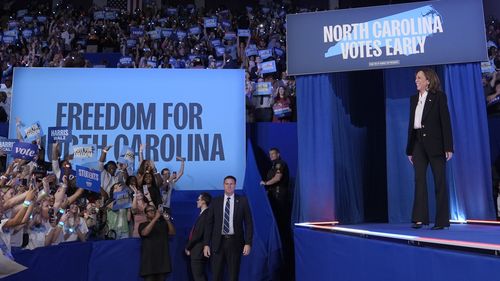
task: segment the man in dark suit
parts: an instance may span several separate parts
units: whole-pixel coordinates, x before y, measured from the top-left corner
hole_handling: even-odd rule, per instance
[[[218,197],[213,200],[212,205],[208,210],[207,226],[204,237],[204,254],[206,258],[211,257],[213,277],[213,281],[222,281],[223,279],[225,264],[227,267],[229,281],[238,281],[240,264],[242,253],[245,257],[250,254],[253,234],[253,223],[250,208],[246,197],[234,194],[236,183],[236,178],[232,176],[226,176],[224,179],[224,196]]]
[[[190,256],[191,262],[191,268],[194,281],[206,281],[207,279],[205,275],[205,266],[207,259],[203,253],[204,242],[203,244],[204,233],[206,228],[208,215],[208,208],[210,204],[211,200],[211,195],[203,191],[198,197],[197,202],[197,207],[201,210],[199,215],[196,220],[195,224],[192,229],[190,233],[189,240],[186,246],[185,251],[186,255]]]
[[[413,211],[412,216],[413,228],[419,228],[429,223],[426,175],[428,165],[430,164],[434,178],[436,199],[436,214],[434,230],[439,230],[449,226],[449,201],[446,183],[445,166],[447,160],[451,159],[453,152],[453,143],[451,125],[446,96],[441,90],[439,79],[434,70],[425,68],[416,73],[416,83],[418,94],[411,97],[409,126],[408,131],[408,141],[406,151],[409,161],[413,164],[415,173],[415,191]]]

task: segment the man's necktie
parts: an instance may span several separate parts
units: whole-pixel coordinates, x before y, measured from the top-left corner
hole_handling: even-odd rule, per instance
[[[228,234],[229,232],[230,208],[230,197],[228,197],[225,205],[224,216],[223,228],[223,232],[224,234]]]

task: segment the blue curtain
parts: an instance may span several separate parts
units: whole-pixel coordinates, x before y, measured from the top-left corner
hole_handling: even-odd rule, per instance
[[[252,249],[250,257],[242,260],[241,272],[245,272],[245,279],[250,280],[278,280],[278,275],[280,267],[283,261],[279,232],[265,190],[259,185],[261,178],[254,155],[252,145],[249,140],[247,143],[247,160],[243,190],[249,201],[254,222],[254,232]]]
[[[451,116],[455,150],[455,154],[452,160],[447,163],[447,178],[450,196],[451,219],[490,219],[494,218],[491,191],[491,180],[488,131],[484,98],[481,83],[480,68],[478,64],[459,64],[449,65],[435,68],[441,77],[444,90],[448,98],[448,104]],[[414,80],[416,68],[385,69],[384,74],[386,95],[387,175],[388,187],[389,223],[410,222],[414,187],[413,176],[413,168],[409,163],[405,154],[407,135],[409,111],[409,97],[416,93]],[[434,203],[433,185],[430,170],[428,176],[431,218],[433,217]]]
[[[366,153],[366,129],[354,125],[355,121],[351,120],[351,108],[353,104],[349,97],[349,81],[346,73],[327,74],[304,76],[297,77],[297,112],[298,116],[297,131],[299,141],[298,154],[298,170],[294,214],[295,219],[299,221],[321,221],[337,219],[345,223],[355,223],[362,222],[364,218],[363,197],[364,157]]]
[[[333,121],[330,117],[333,104],[334,93],[329,75],[324,75],[301,76],[297,77],[297,113],[298,117],[297,128],[297,133],[299,141],[298,152],[298,173],[295,192],[294,215],[297,221],[324,221],[336,219],[334,208],[335,195],[334,190],[334,176]]]
[[[492,198],[492,188],[490,150],[488,132],[488,124],[483,89],[481,82],[481,69],[479,63],[444,65],[444,89],[448,96],[455,148],[456,152],[450,166],[451,170],[449,174],[452,218],[461,218],[474,219],[494,219],[495,215]]]

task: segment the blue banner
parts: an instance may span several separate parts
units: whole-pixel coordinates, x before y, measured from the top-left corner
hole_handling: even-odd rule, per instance
[[[287,62],[289,75],[294,75],[387,68],[487,61],[485,29],[482,1],[472,0],[443,0],[441,1],[428,1],[406,4],[377,6],[364,8],[289,15],[287,17]]]
[[[0,151],[1,151],[7,154],[10,154],[13,148],[13,145],[20,141],[17,139],[9,139],[1,138],[0,141]]]
[[[31,161],[33,161],[36,157],[38,153],[38,146],[35,144],[30,143],[26,142],[18,142],[13,144],[11,154],[14,159],[21,159]]]
[[[51,144],[52,143],[59,142],[63,142],[70,141],[71,139],[71,131],[72,130],[67,127],[49,127],[48,130],[48,138],[47,143]]]
[[[96,170],[82,166],[77,165],[76,168],[76,181],[77,187],[99,193],[100,192],[101,182],[101,172],[98,170]]]
[[[111,209],[116,210],[130,208],[132,203],[129,195],[127,191],[122,191],[118,192],[114,192],[113,195],[113,201],[114,199],[113,208]]]
[[[99,69],[57,68],[14,68],[16,80],[14,85],[11,110],[12,116],[20,116],[28,124],[37,120],[44,126],[55,127],[67,126],[72,129],[71,144],[61,143],[61,151],[64,156],[72,153],[71,146],[91,144],[96,145],[98,153],[105,145],[113,145],[107,156],[107,160],[118,160],[123,146],[129,146],[134,152],[138,151],[141,143],[144,147],[144,158],[154,160],[158,170],[165,168],[178,171],[180,164],[176,159],[177,155],[186,159],[184,175],[175,186],[182,190],[213,189],[222,189],[222,179],[227,175],[234,175],[238,180],[238,188],[243,181],[245,168],[245,119],[244,70],[138,69],[117,68]],[[9,129],[9,136],[16,136],[15,122],[11,122]],[[97,84],[101,85],[88,92],[88,85]],[[193,83],[193,81],[209,81],[209,83]],[[223,119],[220,112],[224,112]]]

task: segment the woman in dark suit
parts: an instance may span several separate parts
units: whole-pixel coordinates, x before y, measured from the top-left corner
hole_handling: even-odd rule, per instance
[[[446,95],[442,92],[439,79],[435,71],[427,68],[417,71],[415,81],[418,93],[410,98],[410,113],[406,153],[410,162],[413,164],[415,173],[415,192],[412,216],[413,228],[419,228],[429,223],[428,198],[427,193],[426,172],[430,163],[434,179],[436,199],[436,216],[433,230],[439,230],[449,227],[449,197],[446,182],[445,167],[446,161],[450,160],[453,154],[453,145],[451,125]]]

